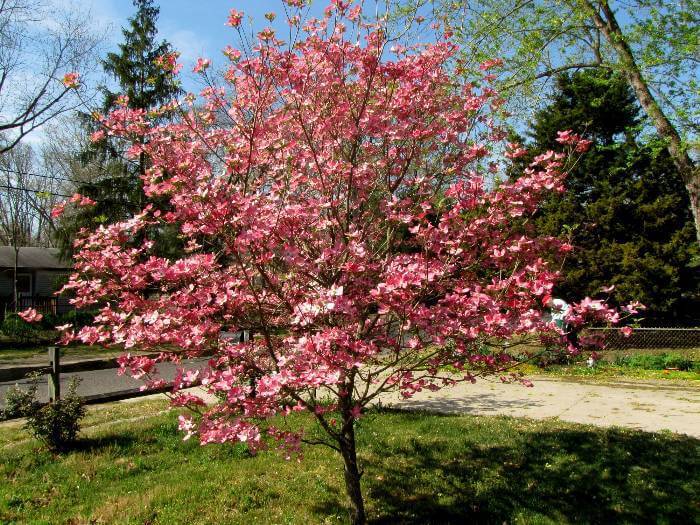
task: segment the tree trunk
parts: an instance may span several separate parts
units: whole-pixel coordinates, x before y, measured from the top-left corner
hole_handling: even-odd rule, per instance
[[[615,50],[620,60],[623,71],[639,102],[645,112],[652,122],[659,136],[666,140],[668,153],[679,171],[689,196],[692,213],[696,231],[696,238],[700,244],[700,171],[691,159],[683,145],[680,135],[663,111],[649,89],[648,85],[641,72],[630,47],[609,5],[607,0],[600,0],[599,4],[602,11],[602,16],[590,0],[584,2],[596,26]]]
[[[358,467],[356,454],[354,430],[354,425],[351,423],[350,430],[343,435],[340,444],[340,448],[344,463],[344,477],[346,486],[346,490],[351,506],[350,513],[351,523],[354,525],[364,525],[366,522],[366,517],[363,498],[361,490],[361,474]]]
[[[14,309],[15,313],[19,311],[17,278],[18,280],[18,257],[20,248],[17,245],[17,241],[13,247],[14,251],[13,277],[14,281],[13,293]]]

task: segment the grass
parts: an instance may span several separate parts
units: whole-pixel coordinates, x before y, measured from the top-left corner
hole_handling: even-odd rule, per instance
[[[638,349],[605,351],[600,354],[601,359],[592,368],[587,365],[584,358],[569,364],[553,364],[542,367],[531,364],[520,365],[519,370],[528,375],[550,375],[564,377],[586,378],[604,380],[627,379],[645,379],[654,380],[658,379],[684,381],[700,381],[700,349],[696,348],[680,349],[659,349]]]
[[[590,368],[585,364],[575,363],[570,365],[551,365],[543,368],[532,365],[522,365],[517,368],[526,375],[548,375],[560,377],[587,378],[605,381],[610,380],[628,379],[653,380],[700,381],[700,371],[696,370],[689,371],[669,370],[651,370],[640,368],[635,368],[606,363],[598,363],[594,368]]]
[[[456,417],[376,410],[358,422],[360,459],[366,470],[362,482],[371,524],[484,523],[697,523],[700,519],[700,441],[668,433],[657,434],[617,429],[604,429],[552,421],[536,421],[499,417]],[[347,522],[341,464],[334,452],[322,447],[305,447],[303,461],[283,461],[275,450],[251,457],[242,445],[199,445],[193,440],[183,442],[172,412],[151,416],[166,407],[161,400],[135,404],[112,404],[105,410],[90,410],[78,450],[55,458],[24,435],[16,424],[0,426],[0,517],[2,523],[229,523],[294,524]],[[137,415],[146,418],[113,423],[121,418]]]
[[[36,360],[44,357],[48,363],[47,345],[36,345],[38,346],[18,347],[10,346],[0,348],[0,363],[13,364],[23,360]],[[92,358],[118,356],[122,354],[124,350],[116,349],[107,349],[99,346],[77,345],[60,348],[62,357],[73,357]]]

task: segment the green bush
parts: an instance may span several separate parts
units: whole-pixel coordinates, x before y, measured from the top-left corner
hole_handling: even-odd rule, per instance
[[[37,327],[23,320],[15,313],[8,313],[0,326],[0,330],[5,335],[11,338],[23,341],[29,340],[36,337],[39,331]]]
[[[676,368],[680,370],[687,371],[692,370],[700,365],[698,362],[694,362],[691,358],[684,356],[676,354],[670,354],[664,357],[664,368]]]
[[[37,381],[32,379],[27,390],[21,389],[17,383],[9,389],[5,395],[5,407],[1,412],[2,419],[11,419],[20,417],[24,417],[34,411],[38,410],[37,391]]]
[[[26,416],[27,420],[26,427],[36,438],[42,441],[53,451],[63,451],[68,449],[74,444],[80,428],[80,420],[84,417],[86,412],[83,400],[76,393],[78,381],[75,377],[71,382],[66,396],[60,400],[46,404]]]
[[[55,316],[55,323],[52,327],[53,327],[65,324],[71,324],[77,328],[83,327],[91,324],[92,323],[97,312],[93,311],[73,310]]]
[[[6,407],[3,413],[3,417],[26,417],[25,429],[41,441],[51,450],[57,452],[68,450],[75,443],[80,427],[80,422],[86,412],[84,402],[77,394],[77,387],[80,380],[74,377],[70,382],[66,395],[60,400],[44,404],[39,403],[36,396],[38,376],[33,376],[28,390],[24,391],[17,386],[13,387],[6,395],[5,401]]]

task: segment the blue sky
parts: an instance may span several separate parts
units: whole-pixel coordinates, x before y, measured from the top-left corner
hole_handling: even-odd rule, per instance
[[[245,13],[247,22],[248,17],[252,17],[252,27],[257,31],[269,25],[275,27],[280,35],[284,35],[287,28],[284,17],[284,10],[281,0],[162,0],[154,2],[160,6],[160,16],[158,22],[159,34],[173,45],[181,54],[181,60],[185,65],[183,72],[188,71],[199,56],[211,58],[215,64],[224,62],[220,51],[227,45],[237,46],[237,32],[225,24],[229,11],[234,8]],[[114,49],[122,39],[120,29],[128,24],[128,19],[135,11],[131,0],[80,0],[79,5],[92,13],[99,25],[109,28],[105,45],[107,49]],[[327,0],[315,0],[310,7],[310,13],[315,16],[320,15],[327,4]],[[272,25],[264,17],[266,12],[275,12],[278,17]]]

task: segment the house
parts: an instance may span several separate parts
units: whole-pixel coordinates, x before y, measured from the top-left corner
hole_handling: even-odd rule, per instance
[[[32,307],[43,313],[62,313],[73,309],[67,298],[57,297],[53,294],[63,285],[71,271],[71,263],[60,258],[59,250],[52,248],[28,247],[20,247],[17,256],[17,278],[18,304],[17,311]],[[5,312],[15,310],[14,300],[15,248],[11,246],[0,246],[0,318],[4,318]]]

